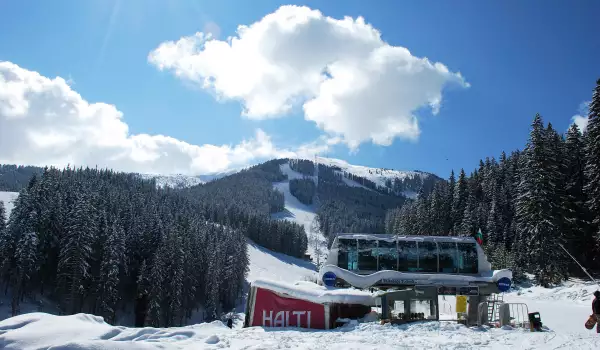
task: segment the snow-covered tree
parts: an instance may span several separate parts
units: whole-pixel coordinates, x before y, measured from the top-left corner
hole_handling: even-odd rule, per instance
[[[100,272],[99,287],[100,285],[99,302],[100,313],[108,323],[113,323],[116,315],[116,308],[120,298],[119,284],[121,271],[120,271],[125,252],[124,233],[123,229],[116,220],[112,224],[109,234],[105,242],[103,252]]]
[[[589,111],[587,128],[586,133],[586,161],[585,174],[588,181],[585,187],[587,194],[587,203],[589,211],[593,216],[591,229],[594,233],[596,241],[596,245],[600,245],[600,79],[598,79],[593,93],[592,100],[589,106]],[[596,253],[596,259],[600,260],[598,253]],[[597,262],[597,266],[600,266],[600,262]]]

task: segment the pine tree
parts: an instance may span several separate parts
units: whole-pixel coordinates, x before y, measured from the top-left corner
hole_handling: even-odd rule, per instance
[[[538,113],[534,119],[529,141],[525,150],[518,197],[516,205],[517,215],[517,229],[522,246],[520,253],[527,253],[526,264],[534,274],[537,282],[544,286],[559,282],[565,276],[560,263],[562,258],[557,256],[559,252],[555,249],[560,241],[560,231],[556,223],[557,218],[554,216],[560,203],[556,203],[556,185],[553,181],[556,175],[556,165],[551,162],[548,147],[548,134],[544,127],[541,117]],[[520,254],[522,259],[526,258]]]
[[[460,227],[467,203],[468,198],[467,189],[467,183],[466,174],[462,168],[458,179],[453,189],[453,203],[452,201],[453,219],[452,217],[455,236],[459,230],[460,232]]]
[[[117,302],[118,304],[120,297],[119,289],[120,271],[121,262],[124,260],[125,247],[124,238],[124,232],[121,226],[114,220],[109,234],[104,245],[100,274],[100,290],[99,297],[100,315],[104,316],[107,322],[113,324],[115,319]]]
[[[15,254],[16,263],[15,270],[15,278],[12,279],[13,283],[12,290],[12,315],[14,316],[19,313],[18,305],[21,298],[25,295],[29,285],[28,285],[38,268],[37,263],[37,249],[38,241],[36,233],[32,232],[26,232],[21,237],[18,242]]]
[[[589,266],[592,261],[594,249],[590,249],[590,242],[594,241],[592,233],[589,226],[589,213],[586,204],[586,195],[584,191],[585,182],[585,167],[584,146],[581,134],[577,125],[573,123],[568,131],[565,143],[565,151],[564,155],[565,163],[565,192],[566,196],[564,208],[565,230],[565,238],[568,244],[568,250],[577,256],[575,257],[585,265]],[[578,271],[578,267],[572,262],[570,262],[574,271]]]
[[[80,311],[82,307],[82,300],[86,291],[85,284],[90,276],[90,259],[92,255],[92,245],[94,241],[95,223],[94,210],[88,198],[82,195],[74,204],[69,215],[66,231],[61,242],[61,247],[58,265],[59,273],[62,281],[63,299],[64,306],[69,313],[75,313]]]
[[[6,212],[4,204],[4,202],[0,201],[0,236],[3,234],[6,228],[6,223],[7,219],[6,216]]]
[[[588,180],[585,189],[587,193],[587,204],[589,211],[593,216],[591,229],[595,236],[597,248],[600,244],[600,79],[598,79],[593,93],[592,100],[589,106],[589,111],[587,128],[586,133],[586,161],[585,174]],[[600,249],[596,249],[596,266],[600,266],[600,258],[598,253]]]

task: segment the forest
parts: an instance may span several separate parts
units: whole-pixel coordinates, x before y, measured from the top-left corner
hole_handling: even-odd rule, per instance
[[[34,166],[29,166],[5,164],[0,164],[0,191],[17,192],[26,186],[30,179],[34,174],[39,175],[43,172],[43,168]]]
[[[564,246],[581,264],[600,274],[600,81],[598,79],[589,108],[587,129],[582,133],[576,124],[572,124],[565,135],[560,135],[550,123],[546,124],[538,113],[532,123],[528,142],[523,150],[516,150],[508,154],[503,151],[497,161],[494,157],[479,161],[479,166],[467,175],[462,168],[457,176],[452,172],[448,181],[436,183],[430,195],[422,193],[417,200],[389,211],[386,217],[386,231],[401,234],[474,236],[478,230],[482,231],[485,250],[495,268],[511,268],[516,278],[522,278],[525,272],[532,273],[539,284],[545,286],[556,284],[572,275],[583,275],[582,271],[566,254],[560,245]]]
[[[63,314],[86,312],[103,316],[107,322],[115,324],[143,301],[144,324],[160,327],[183,325],[196,313],[200,312],[200,319],[212,320],[233,309],[239,302],[243,292],[249,263],[247,253],[246,236],[272,250],[295,256],[302,256],[306,250],[307,240],[304,227],[288,221],[270,220],[269,212],[284,206],[281,194],[272,190],[271,180],[282,177],[278,165],[267,163],[227,179],[211,182],[203,187],[186,190],[157,189],[154,180],[145,180],[137,175],[95,169],[45,168],[39,176],[34,174],[21,190],[6,225],[4,208],[0,202],[0,282],[6,295],[12,295],[11,307],[14,315],[19,314],[21,302],[27,297],[43,296],[57,303]],[[263,186],[268,181],[269,191]]]

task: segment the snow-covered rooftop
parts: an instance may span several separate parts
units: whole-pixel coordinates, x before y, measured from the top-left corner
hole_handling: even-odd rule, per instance
[[[376,305],[375,301],[375,297],[373,293],[355,289],[337,288],[322,286],[312,282],[302,281],[291,283],[261,279],[252,282],[252,286],[267,289],[279,293],[287,295],[291,297],[321,304],[330,303],[356,304],[369,305]]]
[[[354,239],[377,240],[381,240],[392,241],[396,240],[415,241],[457,242],[473,243],[477,241],[472,237],[466,237],[444,236],[423,236],[405,235],[383,234],[357,233],[340,233],[336,235],[336,239]]]

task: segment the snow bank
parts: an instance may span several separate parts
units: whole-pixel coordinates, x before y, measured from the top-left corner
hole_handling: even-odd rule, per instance
[[[99,349],[273,349],[318,349],[339,350],[362,349],[372,350],[391,349],[582,349],[597,349],[598,336],[594,333],[574,334],[553,332],[533,333],[519,329],[470,328],[450,322],[418,322],[402,326],[382,325],[375,323],[363,323],[327,331],[319,331],[296,328],[286,329],[254,327],[229,329],[218,321],[206,324],[175,328],[137,328],[115,327],[105,324],[100,317],[82,314],[67,316],[59,316],[38,313],[19,316],[0,322],[0,348],[9,350],[58,349],[68,350]]]
[[[295,298],[321,304],[330,303],[359,304],[376,306],[374,294],[356,289],[334,288],[330,288],[309,282],[285,283],[267,280],[255,280],[252,284],[252,286],[266,289]]]
[[[315,265],[307,261],[289,256],[284,254],[271,251],[256,244],[248,240],[249,273],[246,279],[251,282],[257,279],[267,279],[288,282],[293,282],[303,280],[315,280],[317,274]]]
[[[567,301],[571,303],[582,303],[591,305],[591,302],[594,298],[593,294],[596,290],[600,290],[600,286],[594,282],[588,281],[583,281],[579,279],[571,279],[564,282],[560,285],[552,288],[546,288],[539,286],[515,287],[509,295],[516,297],[525,297],[532,300],[559,301]]]
[[[18,197],[19,193],[17,192],[4,192],[0,191],[0,201],[3,202],[6,209],[6,218],[7,220],[13,208],[14,204],[13,205],[14,200]]]

